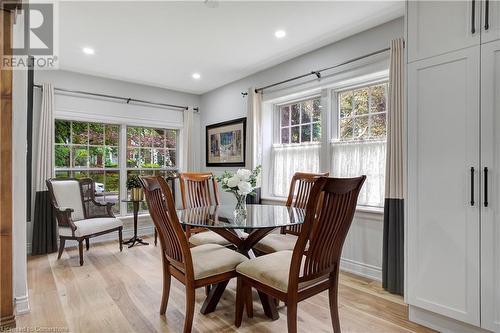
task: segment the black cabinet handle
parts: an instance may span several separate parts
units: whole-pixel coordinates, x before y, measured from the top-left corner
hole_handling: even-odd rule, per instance
[[[488,168],[486,167],[484,167],[484,206],[487,207],[488,207]]]
[[[475,171],[474,167],[471,167],[470,170],[470,183],[471,181],[470,188],[471,192],[470,193],[470,205],[473,206],[474,206],[475,202],[474,201],[474,171]]]
[[[484,29],[487,30],[489,29],[489,0],[485,0],[485,24]]]
[[[471,13],[472,11],[471,20],[471,32],[473,35],[476,31],[475,24],[475,0],[473,0],[471,1],[472,5],[472,8]]]

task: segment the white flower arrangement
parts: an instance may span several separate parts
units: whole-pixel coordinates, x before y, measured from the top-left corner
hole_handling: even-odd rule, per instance
[[[257,181],[258,176],[261,170],[261,166],[257,166],[254,170],[240,169],[235,173],[230,172],[226,171],[219,177],[217,179],[221,185],[222,190],[228,192],[232,193],[238,198],[242,196],[251,195],[255,195],[255,192]]]

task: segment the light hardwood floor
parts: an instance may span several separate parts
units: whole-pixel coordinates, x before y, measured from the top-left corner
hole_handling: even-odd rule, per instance
[[[182,332],[184,316],[184,290],[182,285],[173,279],[166,316],[159,316],[159,307],[162,289],[160,248],[152,246],[153,240],[149,237],[150,246],[137,246],[131,249],[125,248],[120,254],[117,242],[91,244],[90,251],[85,251],[85,264],[80,268],[78,261],[78,251],[76,247],[67,248],[60,260],[56,260],[56,254],[30,257],[28,261],[28,282],[31,313],[17,317],[17,327],[57,327],[70,332]],[[401,298],[384,292],[378,282],[343,273],[339,289],[340,317],[342,332],[384,332],[433,332],[407,320],[407,309]],[[203,289],[197,290],[193,332],[234,332],[235,281],[231,281],[215,312],[205,316],[198,313],[205,296]],[[328,296],[325,292],[299,303],[298,326],[300,332],[332,332],[328,305]],[[242,325],[237,332],[286,332],[286,309],[280,304],[280,319],[272,322],[265,316],[255,292],[254,297],[254,318],[249,319],[244,316]]]

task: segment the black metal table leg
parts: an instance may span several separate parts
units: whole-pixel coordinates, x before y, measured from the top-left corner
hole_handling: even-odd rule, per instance
[[[133,201],[133,207],[134,227],[134,234],[132,238],[128,240],[123,242],[123,244],[131,244],[127,247],[130,248],[137,244],[148,245],[150,244],[146,242],[145,242],[140,238],[139,238],[137,234],[138,214],[139,209],[140,205],[140,201]]]

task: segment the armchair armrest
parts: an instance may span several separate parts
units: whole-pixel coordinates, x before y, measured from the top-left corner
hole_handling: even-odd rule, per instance
[[[66,227],[70,227],[73,232],[77,229],[76,225],[74,224],[72,220],[71,215],[74,210],[70,208],[62,207],[54,207],[58,223],[59,226]]]
[[[112,208],[115,204],[110,202],[103,202],[105,203],[98,202],[94,200],[90,200],[92,201],[88,201],[88,211],[89,218],[102,217],[115,217]]]

